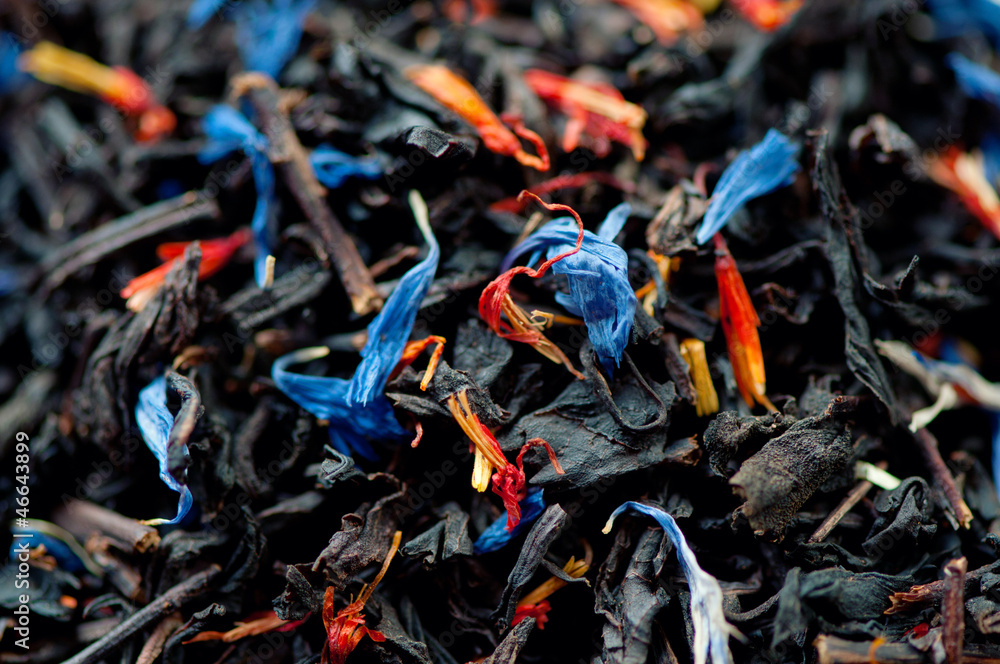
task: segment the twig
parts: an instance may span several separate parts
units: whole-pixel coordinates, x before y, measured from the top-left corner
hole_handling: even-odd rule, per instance
[[[162,620],[153,631],[149,639],[143,647],[136,661],[136,664],[152,664],[161,653],[168,637],[185,623],[180,613],[175,611]]]
[[[57,511],[53,518],[54,522],[85,541],[93,531],[99,532],[122,544],[125,550],[144,553],[159,546],[160,537],[155,529],[113,511],[89,502],[74,499],[67,502],[61,510]]]
[[[277,86],[271,79],[258,73],[239,75],[233,79],[234,94],[238,96],[247,95],[259,118],[260,125],[270,144],[270,157],[312,225],[320,235],[351,301],[353,310],[360,316],[379,310],[383,301],[377,290],[373,279],[354,243],[323,199],[325,190],[318,182],[290,121],[280,107]]]
[[[142,629],[176,611],[185,603],[197,597],[208,590],[211,580],[221,571],[221,567],[213,564],[211,567],[190,577],[174,587],[126,620],[99,640],[70,659],[66,660],[63,664],[95,664]]]
[[[892,593],[889,598],[892,604],[884,613],[889,615],[923,607],[941,600],[945,592],[945,587],[943,579],[926,584],[914,585],[908,591]],[[964,578],[965,584],[972,584],[978,581],[983,575],[1000,570],[1000,561],[996,561],[990,564],[967,573]]]
[[[807,543],[817,543],[823,541],[842,519],[867,493],[874,485],[870,482],[864,479],[848,494],[832,513],[831,512],[809,539]],[[883,461],[875,465],[883,470],[889,465]]]
[[[941,456],[936,438],[925,428],[921,428],[915,433],[915,437],[934,478],[935,482],[944,494],[959,524],[964,528],[968,529],[971,524],[973,515],[963,499],[946,465]]]
[[[964,630],[964,586],[967,567],[967,560],[963,557],[949,561],[944,568],[944,592],[942,612],[943,616],[943,636],[942,640],[948,664],[962,664],[963,660]]]
[[[907,643],[888,642],[878,639],[871,641],[853,641],[830,635],[821,635],[813,642],[817,650],[819,664],[888,664],[921,663],[927,661],[925,654]],[[1000,664],[1000,658],[996,657],[995,649],[988,646],[970,645],[963,654],[965,664]]]

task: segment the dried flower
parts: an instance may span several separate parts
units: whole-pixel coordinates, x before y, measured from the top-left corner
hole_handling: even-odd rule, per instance
[[[975,63],[958,53],[951,53],[946,58],[946,62],[955,74],[956,81],[964,92],[970,97],[990,103],[996,108],[1000,109],[1000,74],[985,66]]]
[[[214,14],[222,12],[225,7],[228,3],[227,0],[194,0],[189,8],[186,20],[187,27],[192,30],[196,30],[202,27],[211,17]]]
[[[377,158],[362,158],[354,157],[335,149],[328,145],[324,144],[317,147],[310,155],[309,160],[318,180],[325,186],[334,189],[341,187],[349,178],[354,177],[371,180],[380,178],[383,174],[382,168]]]
[[[245,621],[236,622],[236,627],[225,632],[205,630],[199,633],[192,638],[181,643],[186,644],[210,641],[221,641],[225,643],[231,643],[247,637],[273,632],[289,632],[299,627],[308,620],[309,615],[299,620],[281,620],[272,609],[251,614]]]
[[[574,251],[574,242],[579,234],[575,219],[567,217],[553,220],[509,252],[501,265],[501,270],[507,271],[518,256],[527,253],[537,254],[544,249],[549,260],[561,255],[565,256],[561,260],[552,264],[553,273],[567,275],[570,294],[556,293],[556,300],[573,315],[582,316],[586,324],[591,342],[606,371],[611,374],[618,365],[630,337],[637,301],[628,279],[628,258],[626,252],[613,241],[621,230],[631,210],[626,202],[610,211],[596,234],[584,230],[580,251]]]
[[[44,41],[19,56],[17,63],[19,68],[45,82],[79,92],[98,96],[126,115],[136,118],[138,126],[134,137],[140,142],[157,140],[174,129],[176,125],[176,118],[170,110],[158,103],[145,81],[134,72],[124,67],[107,67],[80,53]]]
[[[524,266],[519,266],[508,269],[495,279],[483,290],[479,302],[479,312],[481,317],[498,336],[515,341],[531,345],[541,354],[556,363],[563,363],[573,375],[582,380],[586,377],[576,370],[563,352],[541,333],[544,323],[533,319],[522,309],[514,303],[509,294],[511,282],[516,275],[524,273],[533,278],[540,278],[553,265],[559,261],[578,252],[582,246],[584,238],[584,230],[582,221],[577,213],[568,206],[546,203],[530,192],[524,190],[521,195],[531,197],[548,210],[564,210],[570,212],[578,224],[576,243],[572,248],[543,262],[537,270]],[[501,317],[507,318],[505,323]]]
[[[216,105],[203,117],[202,128],[209,140],[198,156],[200,161],[205,164],[214,162],[234,151],[243,151],[251,163],[257,197],[251,225],[256,251],[254,265],[255,278],[259,287],[264,288],[267,282],[267,257],[273,253],[270,227],[274,195],[274,173],[268,154],[268,141],[245,116],[229,106]]]
[[[400,544],[402,532],[396,531],[385,560],[379,572],[371,584],[365,586],[358,598],[335,614],[333,604],[335,592],[332,586],[326,588],[323,610],[323,620],[327,635],[322,656],[322,664],[343,664],[364,637],[368,636],[372,641],[379,642],[385,641],[384,635],[367,627],[362,612],[366,603],[384,576]]]
[[[136,422],[147,447],[153,452],[159,463],[161,480],[171,489],[180,494],[176,516],[169,520],[160,518],[146,521],[147,525],[165,525],[179,523],[192,507],[193,499],[190,489],[171,472],[169,463],[168,446],[169,437],[174,423],[174,419],[167,407],[166,380],[161,374],[140,391],[135,411]],[[190,456],[185,445],[181,453],[186,460]]]
[[[676,549],[681,568],[688,582],[691,596],[690,608],[694,634],[693,652],[695,664],[706,664],[711,656],[713,664],[732,663],[732,656],[728,646],[729,636],[741,637],[740,632],[725,619],[722,603],[722,591],[718,581],[700,567],[694,554],[672,516],[657,508],[628,500],[614,511],[602,531],[609,534],[615,518],[628,509],[651,517],[658,522]]]
[[[649,27],[662,45],[668,46],[674,45],[681,33],[697,31],[704,27],[704,18],[702,13],[696,5],[684,0],[612,0],[617,4],[626,8],[634,14],[636,18]]]
[[[777,410],[765,396],[766,383],[762,353],[757,328],[760,322],[742,278],[721,234],[716,234],[714,238],[716,259],[715,270],[719,288],[721,322],[726,339],[730,359],[738,388],[745,402],[752,408],[755,401],[770,410]]]
[[[953,145],[945,153],[930,160],[926,167],[927,174],[932,180],[956,193],[966,208],[984,224],[996,237],[1000,238],[1000,200],[995,189],[986,178],[982,153],[978,151],[964,153]]]
[[[606,156],[610,150],[610,142],[614,141],[629,146],[638,162],[644,158],[647,142],[641,133],[648,115],[642,107],[626,101],[620,92],[610,85],[576,81],[541,70],[532,69],[525,72],[525,81],[542,100],[558,109],[569,118],[563,137],[563,149],[568,152],[576,148],[583,134],[591,138],[594,151],[599,157]]]
[[[732,0],[733,4],[741,14],[757,28],[763,31],[773,31],[788,22],[803,5],[803,0]]]
[[[507,511],[507,530],[512,532],[521,519],[520,501],[525,497],[525,475],[523,469],[523,456],[528,449],[537,446],[542,446],[546,449],[551,463],[558,474],[564,473],[550,445],[544,440],[537,438],[529,440],[523,445],[514,465],[508,462],[493,434],[479,419],[469,405],[467,391],[465,389],[449,396],[447,402],[449,410],[456,421],[470,439],[475,456],[472,478],[472,486],[481,493],[488,487],[491,474],[494,493],[501,498]]]
[[[413,65],[403,72],[411,81],[444,106],[461,117],[476,129],[488,149],[500,155],[515,157],[519,163],[546,172],[550,166],[549,156],[544,143],[538,135],[524,127],[519,119],[508,116],[506,120],[512,125],[513,133],[496,115],[468,82],[444,66],[436,65]],[[538,157],[525,152],[518,138],[523,138],[535,146]]]
[[[704,244],[726,225],[730,218],[748,201],[789,185],[793,182],[794,176],[800,169],[797,159],[799,146],[778,131],[771,128],[760,143],[740,153],[726,169],[717,184],[696,237],[698,244]]]
[[[343,378],[312,376],[287,371],[289,365],[325,357],[330,351],[324,347],[302,349],[279,358],[272,366],[272,377],[278,388],[302,407],[320,419],[328,420],[331,441],[337,450],[348,455],[354,451],[370,461],[379,458],[371,443],[380,440],[401,440],[409,436],[395,418],[391,404],[383,393],[387,381],[397,367],[410,363],[430,343],[444,344],[444,338],[432,337],[417,344],[424,344],[417,352],[407,343],[417,312],[437,268],[439,249],[430,227],[425,204],[417,191],[410,193],[410,203],[421,231],[430,246],[427,258],[406,273],[386,302],[381,312],[368,326],[368,341],[362,352],[363,359],[350,381]],[[440,346],[432,358],[425,380],[425,385],[441,352]]]
[[[696,401],[696,412],[699,417],[715,413],[719,408],[718,396],[712,381],[706,355],[704,342],[694,338],[689,338],[682,341],[680,345],[680,355],[688,365],[691,377],[694,385]]]
[[[543,629],[548,619],[547,615],[551,608],[547,600],[554,592],[567,585],[567,581],[557,577],[551,577],[518,601],[512,622],[512,626],[517,624],[529,616],[536,619],[538,628]],[[577,560],[572,556],[562,569],[567,575],[573,578],[581,578],[590,568],[592,550],[588,547],[586,560]]]
[[[302,34],[302,25],[316,0],[248,0],[237,7],[234,16],[236,27],[236,42],[247,71],[263,72],[276,80],[284,67],[297,51]]]
[[[507,529],[507,516],[502,516],[489,525],[474,542],[473,550],[476,555],[493,552],[501,549],[530,526],[544,511],[546,507],[543,496],[543,488],[533,487],[528,489],[524,498],[519,501],[521,516],[518,525],[511,530]]]
[[[191,242],[170,242],[161,244],[157,248],[157,256],[164,262],[158,267],[130,280],[120,293],[121,297],[127,299],[126,306],[133,311],[141,311],[161,288],[167,275],[183,258],[184,254]],[[211,240],[200,241],[202,256],[198,271],[198,279],[205,279],[222,269],[229,261],[236,251],[251,239],[251,232],[244,228],[236,231],[228,237]]]
[[[376,395],[381,393],[393,370],[402,357],[419,308],[432,282],[438,265],[440,250],[430,226],[427,207],[420,195],[413,190],[410,197],[410,203],[418,226],[429,247],[428,256],[404,275],[378,315],[369,326],[367,343],[361,353],[363,359],[354,376],[347,395],[350,401],[364,405]],[[440,356],[440,348],[434,361]]]
[[[442,6],[442,11],[447,18],[452,21],[458,23],[464,22],[466,19],[470,3],[473,13],[470,24],[474,25],[497,14],[497,4],[496,0],[445,0]]]

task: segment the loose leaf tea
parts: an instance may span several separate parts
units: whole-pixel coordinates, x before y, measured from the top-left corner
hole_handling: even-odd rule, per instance
[[[9,533],[0,581],[0,663],[536,664],[1000,662],[1000,349],[992,314],[1000,304],[1000,7],[994,0],[587,0],[188,0],[13,2],[0,4],[0,461],[0,512]]]

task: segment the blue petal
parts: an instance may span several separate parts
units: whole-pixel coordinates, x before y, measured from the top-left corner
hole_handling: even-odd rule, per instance
[[[696,662],[706,662],[710,654],[713,663],[717,664],[733,662],[728,645],[729,635],[739,633],[726,621],[722,605],[722,592],[718,581],[700,567],[694,554],[672,516],[657,508],[632,501],[628,501],[615,510],[608,521],[604,532],[609,532],[613,519],[628,509],[652,517],[662,527],[675,548],[683,572],[688,582],[691,595],[690,605],[694,632],[694,657]]]
[[[222,7],[226,4],[227,0],[194,0],[190,7],[187,15],[186,24],[189,29],[196,30],[200,28],[210,19],[212,15],[221,11]]]
[[[479,555],[496,551],[507,545],[510,541],[518,536],[526,529],[539,517],[546,507],[543,497],[543,489],[536,487],[528,488],[526,496],[519,503],[521,510],[521,519],[511,532],[507,530],[507,515],[501,516],[485,529],[474,544],[474,553]]]
[[[980,149],[983,155],[984,170],[987,180],[992,186],[997,187],[1000,180],[1000,135],[993,133],[989,133],[985,135],[980,143]]]
[[[164,524],[176,524],[187,514],[193,503],[193,496],[188,488],[169,473],[167,443],[174,421],[166,405],[166,381],[164,376],[159,376],[140,391],[135,411],[136,421],[147,447],[153,452],[159,463],[161,480],[170,488],[180,494],[177,513],[172,520],[158,522]]]
[[[14,90],[30,80],[27,74],[21,71],[17,65],[17,60],[21,50],[20,42],[13,34],[5,31],[0,31],[0,94],[5,94]]]
[[[611,211],[599,231],[604,237],[585,230],[583,243],[580,251],[552,265],[552,272],[567,276],[570,294],[557,293],[556,300],[571,313],[583,317],[590,340],[606,372],[611,375],[620,362],[622,353],[629,342],[637,301],[628,279],[628,263],[626,251],[608,239],[617,236],[631,211],[627,204],[621,204]],[[579,229],[572,218],[559,218],[547,224],[509,252],[502,263],[500,271],[506,271],[518,257],[526,253],[544,250],[549,259],[574,248]]]
[[[344,184],[349,177],[357,177],[372,180],[380,178],[384,172],[377,159],[353,157],[324,144],[316,148],[310,156],[310,161],[317,178],[323,185],[332,189],[338,188]]]
[[[1000,6],[994,0],[928,0],[927,4],[935,21],[935,37],[941,39],[966,35],[970,33],[983,33],[992,40],[995,46],[1000,42]]]
[[[67,543],[57,537],[30,527],[13,526],[11,530],[12,534],[18,534],[23,536],[14,538],[9,553],[11,560],[15,559],[17,555],[16,546],[18,542],[26,542],[31,550],[44,545],[46,554],[52,556],[56,561],[60,569],[71,573],[75,573],[86,568],[85,564]]]
[[[363,358],[353,377],[348,392],[348,398],[355,403],[364,405],[383,391],[389,376],[399,361],[408,340],[421,304],[433,280],[438,265],[440,250],[437,242],[427,223],[417,219],[424,237],[429,246],[428,256],[404,275],[376,318],[368,325],[368,340],[361,354]]]
[[[367,405],[350,402],[348,395],[349,381],[341,378],[313,376],[294,373],[287,370],[288,365],[309,361],[327,355],[328,348],[300,350],[281,357],[274,362],[271,375],[277,387],[296,403],[319,419],[328,420],[331,441],[338,450],[346,455],[354,452],[369,460],[377,460],[378,456],[370,442],[381,440],[402,440],[408,435],[396,419],[391,404],[383,394],[378,394]]]
[[[954,72],[956,81],[965,93],[970,97],[990,103],[996,108],[1000,108],[1000,74],[987,67],[973,62],[958,53],[950,53],[946,59],[947,63]]]
[[[242,150],[251,162],[257,196],[255,208],[251,223],[255,247],[255,279],[259,287],[263,288],[266,281],[266,258],[272,253],[271,212],[275,186],[273,167],[267,154],[268,141],[245,116],[229,106],[216,105],[204,117],[202,123],[203,129],[209,140],[198,156],[201,163],[211,163],[234,151]]]
[[[276,80],[284,67],[297,51],[302,34],[302,24],[316,0],[275,0],[272,4],[259,0],[248,0],[235,12],[237,45],[247,70],[264,72]]]
[[[732,216],[749,201],[791,184],[800,168],[797,159],[800,146],[776,130],[770,129],[762,141],[749,150],[741,152],[723,173],[715,189],[696,237],[698,244],[706,243],[716,232],[722,229]]]

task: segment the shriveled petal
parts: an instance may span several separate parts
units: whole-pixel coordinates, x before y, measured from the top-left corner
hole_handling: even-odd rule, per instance
[[[302,23],[315,4],[315,0],[273,0],[269,3],[262,0],[246,0],[235,13],[237,45],[247,70],[263,72],[275,80],[297,51],[302,34]]]
[[[176,524],[187,514],[193,503],[193,497],[188,487],[180,482],[171,474],[169,466],[168,443],[170,433],[174,423],[174,419],[167,407],[166,380],[161,374],[140,391],[135,411],[136,421],[146,445],[158,460],[160,471],[160,479],[170,488],[180,494],[176,516],[169,520],[156,520],[157,524]],[[189,454],[185,448],[183,455]]]
[[[672,516],[657,508],[629,500],[614,511],[603,530],[609,533],[615,518],[628,509],[651,517],[659,523],[676,549],[679,561],[688,583],[691,596],[690,607],[694,631],[693,651],[695,664],[705,664],[710,659],[715,664],[731,663],[733,659],[728,644],[729,637],[740,633],[725,618],[722,603],[723,594],[718,581],[700,567],[694,554]]]
[[[733,215],[749,201],[791,184],[800,168],[797,158],[800,146],[776,130],[770,129],[762,141],[749,150],[741,152],[724,172],[716,187],[696,237],[698,244],[706,243],[717,232],[722,229]]]
[[[429,224],[426,206],[418,194],[411,199],[418,225],[429,247],[428,256],[406,273],[386,302],[381,311],[368,327],[368,341],[361,352],[363,359],[355,373],[348,390],[348,399],[354,403],[364,405],[382,392],[390,375],[402,356],[421,304],[433,280],[438,265],[440,250]]]
[[[349,178],[354,177],[372,180],[382,176],[383,171],[377,159],[371,158],[355,157],[337,150],[325,144],[316,148],[310,155],[310,163],[319,181],[325,186],[334,189],[341,187]]]
[[[474,553],[478,555],[499,550],[519,535],[539,517],[546,507],[541,488],[534,487],[529,489],[526,496],[520,501],[521,517],[519,523],[511,530],[507,531],[507,516],[503,515],[494,521],[477,539],[473,546]]]
[[[242,150],[251,162],[257,198],[251,225],[256,250],[254,259],[255,279],[258,285],[263,288],[266,282],[266,263],[268,255],[273,254],[270,224],[270,219],[275,186],[273,168],[267,153],[268,141],[245,116],[229,106],[216,105],[204,117],[202,123],[203,130],[209,140],[198,156],[201,163],[211,163],[234,151]]]
[[[603,366],[609,374],[618,366],[622,353],[629,342],[637,301],[628,279],[628,259],[625,251],[611,241],[620,232],[630,212],[628,204],[621,204],[611,211],[599,231],[600,235],[585,230],[581,250],[551,265],[554,273],[567,275],[570,292],[568,298],[563,294],[557,294],[556,298],[570,313],[583,317],[590,339]],[[500,268],[505,271],[521,255],[545,250],[549,259],[573,248],[579,232],[571,218],[561,218],[552,221],[509,252]]]

